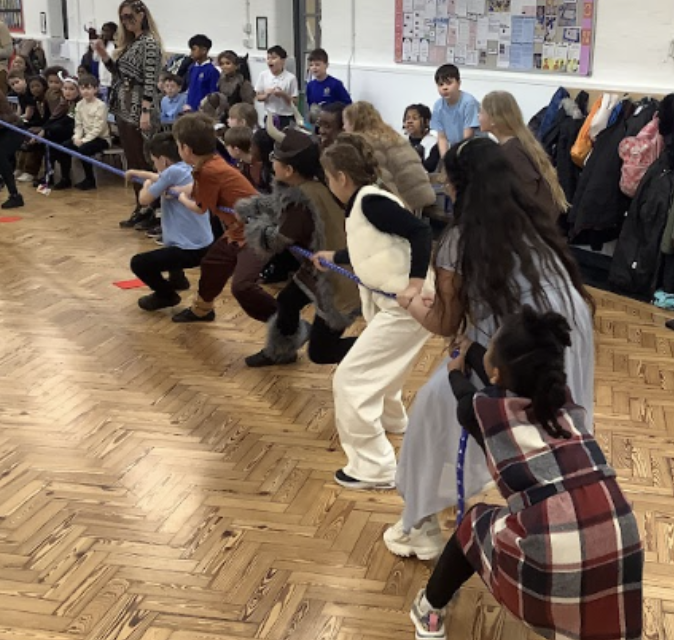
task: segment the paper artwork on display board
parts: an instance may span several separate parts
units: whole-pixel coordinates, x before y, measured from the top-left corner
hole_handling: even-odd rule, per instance
[[[438,66],[445,63],[489,69],[563,74],[583,76],[590,75],[597,0],[396,0],[395,62]]]

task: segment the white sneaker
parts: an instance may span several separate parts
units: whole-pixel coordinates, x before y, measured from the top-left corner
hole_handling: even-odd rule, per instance
[[[438,609],[434,609],[426,599],[424,589],[422,589],[415,599],[410,612],[410,616],[415,626],[416,640],[445,640],[446,636],[444,622],[445,614],[444,610]]]
[[[390,552],[397,556],[406,557],[416,556],[421,560],[432,560],[438,557],[442,552],[446,544],[436,517],[431,520],[423,522],[419,528],[413,528],[409,533],[405,533],[402,519],[386,530],[383,537],[385,544]]]
[[[33,182],[35,178],[36,177],[32,175],[27,173],[22,173],[17,179],[18,182]]]
[[[15,178],[17,178],[24,173],[20,170],[16,170],[13,175],[14,175]]]

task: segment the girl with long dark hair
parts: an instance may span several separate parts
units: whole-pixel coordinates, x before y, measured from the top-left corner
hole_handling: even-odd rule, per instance
[[[543,215],[536,203],[527,195],[499,145],[484,137],[463,142],[451,148],[444,159],[448,193],[454,202],[454,220],[442,239],[436,258],[436,295],[434,300],[417,297],[399,301],[425,328],[436,334],[453,338],[463,332],[472,340],[486,346],[502,320],[528,304],[540,311],[554,311],[564,315],[572,328],[572,346],[566,357],[569,385],[576,401],[589,412],[588,425],[592,426],[594,360],[592,302],[582,283],[578,270],[551,217]],[[456,402],[447,386],[445,363],[417,395],[402,449],[396,479],[397,488],[405,500],[403,518],[386,532],[384,538],[389,550],[401,556],[416,555],[423,559],[437,557],[444,545],[435,514],[457,503],[455,463],[461,431],[456,415]],[[477,446],[468,446],[465,486],[467,496],[475,495],[491,480],[482,453]]]

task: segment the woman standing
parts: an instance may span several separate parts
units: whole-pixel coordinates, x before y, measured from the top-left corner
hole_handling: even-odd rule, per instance
[[[427,330],[439,335],[454,336],[464,332],[471,341],[487,346],[503,318],[528,305],[539,311],[554,311],[564,316],[572,328],[572,345],[565,356],[568,385],[574,398],[588,413],[588,426],[592,428],[594,360],[592,302],[581,281],[578,270],[554,223],[526,194],[502,149],[488,138],[478,138],[453,146],[444,159],[449,194],[455,203],[453,223],[442,240],[436,259],[436,297],[433,303],[420,297],[399,301]],[[429,559],[438,556],[445,544],[435,514],[457,503],[456,458],[462,429],[457,417],[457,403],[447,383],[447,359],[417,395],[403,444],[395,483],[405,502],[402,519],[386,531],[384,539],[389,550],[397,555]],[[470,441],[465,464],[465,497],[479,493],[491,480],[482,449]]]
[[[121,28],[118,34],[118,49],[110,56],[102,39],[96,42],[95,51],[113,77],[110,99],[110,111],[115,115],[120,139],[127,161],[128,169],[149,169],[144,149],[145,141],[157,132],[160,126],[160,95],[157,87],[162,63],[162,42],[151,14],[142,0],[124,0],[119,7],[119,17]],[[142,185],[134,184],[137,206],[130,218],[120,223],[121,227],[133,227],[142,222],[147,229],[154,222],[154,209],[141,209],[137,198]]]
[[[344,109],[344,131],[351,133],[356,133],[364,137],[374,150],[380,168],[381,180],[389,190],[400,196],[409,209],[419,217],[423,209],[435,204],[436,196],[420,158],[418,154],[404,137],[383,121],[379,112],[369,102],[357,102]]]
[[[525,124],[520,107],[513,96],[509,92],[498,91],[487,94],[482,101],[479,117],[481,131],[492,134],[498,141],[520,181],[525,192],[534,200],[541,210],[548,212],[552,219],[556,221],[559,215],[566,212],[569,205],[554,168],[543,148]]]

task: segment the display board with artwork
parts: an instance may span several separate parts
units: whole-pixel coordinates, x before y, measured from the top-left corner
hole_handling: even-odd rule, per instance
[[[396,0],[396,45],[395,58],[397,63],[438,66],[444,63],[453,63],[457,66],[499,70],[558,73],[580,76],[590,75],[595,24],[596,0]]]

